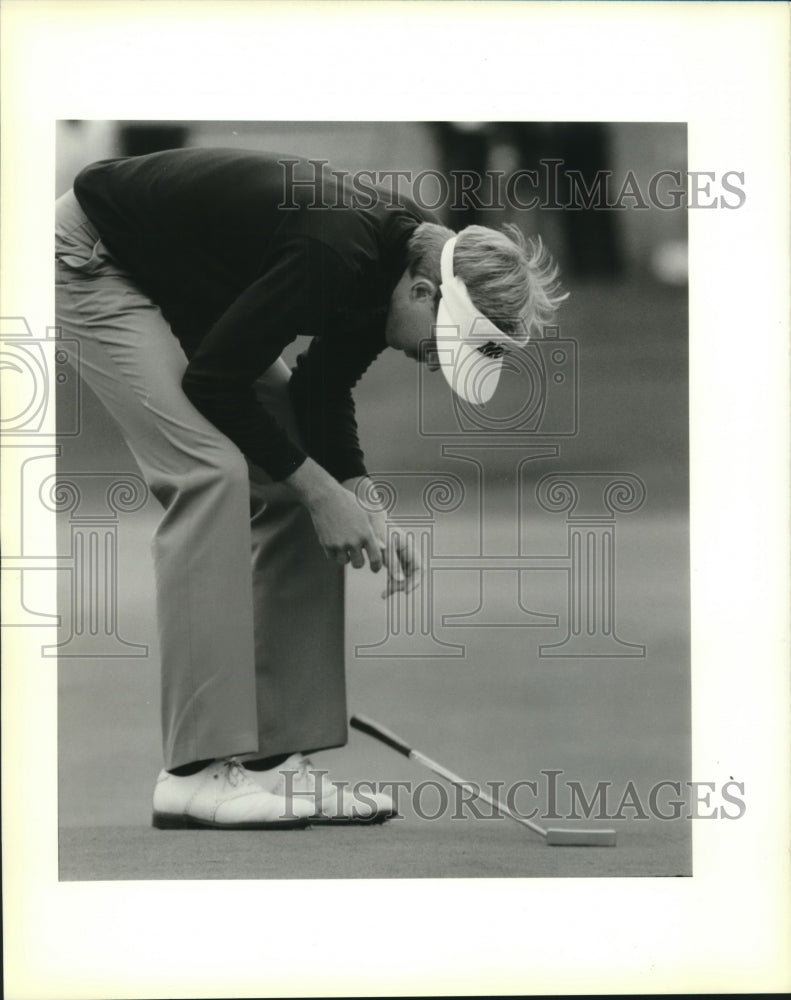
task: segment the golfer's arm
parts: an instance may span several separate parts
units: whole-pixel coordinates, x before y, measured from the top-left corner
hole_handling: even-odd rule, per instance
[[[306,351],[298,356],[289,388],[290,396],[304,446],[309,454],[343,484],[366,475],[365,461],[359,438],[352,390],[383,346],[374,335],[369,335],[367,330],[339,328],[313,340]]]
[[[292,491],[303,506],[312,511],[317,509],[327,502],[339,488],[338,482],[312,458],[307,457],[303,463],[292,473],[283,480],[284,484]]]
[[[342,481],[341,485],[356,496],[358,500],[363,502],[364,509],[375,511],[380,510],[386,513],[386,508],[382,500],[382,491],[377,489],[377,485],[367,473],[363,475],[357,475]]]
[[[338,488],[338,481],[315,461],[308,456],[303,463],[290,475],[284,479],[284,483],[289,487],[303,505],[312,509],[324,503]],[[339,484],[345,489],[358,497],[362,494],[375,501],[375,485],[367,475],[350,478]]]
[[[182,383],[184,393],[197,409],[235,444],[253,464],[263,469],[275,480],[280,481],[292,474],[305,460],[305,450],[292,440],[274,416],[259,402],[254,387],[255,380],[275,364],[285,346],[300,333],[310,333],[321,326],[325,303],[332,298],[335,288],[335,258],[319,245],[301,240],[292,240],[281,247],[276,261],[262,276],[245,289],[208,331],[188,364]],[[312,476],[302,489],[312,496],[319,484]]]

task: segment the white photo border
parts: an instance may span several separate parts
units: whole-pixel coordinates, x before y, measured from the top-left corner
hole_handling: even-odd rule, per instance
[[[744,172],[745,206],[738,211],[689,211],[690,285],[693,655],[693,778],[717,779],[737,773],[746,784],[747,814],[737,823],[694,823],[694,877],[681,879],[593,879],[58,883],[55,673],[32,629],[4,630],[3,834],[6,991],[10,998],[342,995],[770,991],[789,989],[788,620],[788,6],[744,3],[440,3],[96,2],[4,0],[2,12],[2,315],[24,315],[35,331],[53,324],[52,279],[46,266],[51,240],[56,119],[687,121],[689,170]],[[37,602],[55,609],[54,585]],[[42,517],[41,536],[54,535],[53,519]]]

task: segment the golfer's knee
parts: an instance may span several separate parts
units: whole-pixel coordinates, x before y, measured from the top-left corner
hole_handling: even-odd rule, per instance
[[[231,443],[227,442],[204,452],[197,464],[195,478],[208,487],[218,487],[222,489],[243,491],[246,497],[249,493],[249,471],[247,463],[240,450]]]
[[[246,502],[249,495],[249,476],[247,463],[239,450],[229,442],[220,444],[190,450],[189,463],[185,466],[183,458],[169,466],[160,466],[149,475],[149,485],[152,493],[163,508],[168,509],[177,504],[188,501],[199,495],[213,495],[238,494],[244,497]]]

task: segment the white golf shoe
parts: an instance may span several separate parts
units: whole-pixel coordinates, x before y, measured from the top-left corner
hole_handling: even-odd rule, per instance
[[[346,782],[333,781],[326,770],[315,767],[310,759],[301,754],[294,754],[276,768],[262,771],[251,770],[246,773],[263,789],[276,796],[281,796],[295,803],[303,802],[309,805],[310,814],[308,818],[311,825],[328,825],[360,823],[380,823],[396,815],[395,804],[390,796],[374,790],[373,782],[360,782],[353,786]]]
[[[177,776],[163,770],[158,777],[153,798],[152,825],[159,829],[201,828],[247,830],[304,827],[308,817],[315,809],[307,799],[295,798],[290,800],[261,787],[235,756],[215,761],[199,772],[188,776]]]

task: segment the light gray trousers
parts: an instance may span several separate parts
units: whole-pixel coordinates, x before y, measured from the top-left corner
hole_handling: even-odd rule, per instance
[[[56,323],[79,344],[79,373],[114,418],[163,512],[152,541],[161,657],[164,764],[169,769],[192,761],[257,751],[263,756],[343,745],[347,739],[343,621],[343,573],[321,551],[308,513],[282,486],[248,463],[237,447],[195,409],[180,389],[187,358],[161,313],[111,257],[71,192],[58,199],[56,229]],[[289,373],[282,360],[265,373],[257,385],[260,402],[298,439],[286,389]]]

